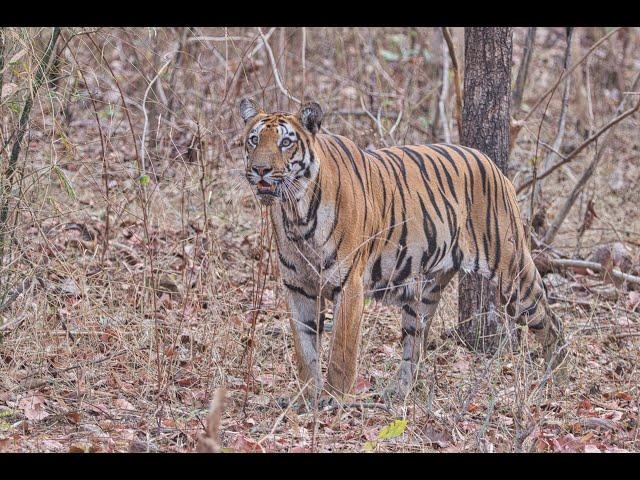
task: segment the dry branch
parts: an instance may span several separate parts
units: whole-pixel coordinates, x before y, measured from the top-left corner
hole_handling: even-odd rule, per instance
[[[579,194],[582,190],[595,171],[601,159],[603,154],[613,137],[613,128],[606,133],[598,150],[590,163],[585,170],[551,224],[543,239],[544,243],[549,244],[553,241],[562,223],[563,223],[578,197]],[[640,74],[638,74],[632,85],[632,90],[636,88],[640,80]],[[617,109],[618,112],[623,108],[627,97],[623,97]],[[637,111],[640,107],[640,99],[632,110]]]
[[[568,111],[569,96],[571,88],[571,77],[568,76],[564,86],[560,116],[558,123],[557,132],[551,151],[547,156],[543,164],[544,168],[546,169],[556,161],[557,154],[555,152],[559,151],[562,145],[565,131],[567,111]],[[567,35],[564,62],[564,66],[565,72],[571,61],[571,49],[574,29],[569,26]]]
[[[144,118],[143,129],[141,140],[141,170],[140,175],[144,175],[146,173],[145,164],[145,158],[147,149],[146,144],[146,138],[148,130],[149,120],[146,104],[149,93],[155,83],[164,71],[173,60],[173,56],[177,53],[175,52],[170,54],[170,58],[165,62],[148,84],[145,90],[142,103],[142,109]]]
[[[599,263],[589,261],[572,259],[549,259],[550,266],[557,270],[571,268],[587,268],[595,272],[601,272],[606,271],[614,278],[620,280],[636,285],[640,285],[640,277],[633,275],[624,273],[616,269],[609,269],[605,266]]]
[[[640,108],[640,100],[636,105],[614,118],[588,138],[571,152],[562,160],[541,174],[537,175],[537,181],[541,180],[545,178],[562,166],[570,162],[589,145],[600,137],[601,135],[624,119],[637,112]],[[535,180],[531,179],[518,186],[516,190],[518,194],[533,184]]]
[[[4,253],[5,241],[4,235],[5,227],[8,217],[9,199],[11,191],[11,180],[17,166],[18,159],[21,149],[21,144],[26,131],[28,122],[36,93],[49,75],[50,71],[51,57],[61,31],[60,27],[54,27],[46,49],[41,59],[38,63],[38,67],[36,73],[30,92],[25,100],[20,117],[18,127],[5,173],[3,183],[0,212],[0,266],[2,265]]]
[[[268,55],[272,69],[276,83],[281,92],[289,98],[298,104],[301,104],[302,102],[291,94],[284,86],[280,78],[280,77],[276,61],[272,50],[268,42],[268,40],[259,27],[258,30],[265,48],[268,54]]]
[[[5,27],[0,27],[0,102],[1,104],[3,86],[4,68],[4,63],[5,37]]]
[[[451,143],[451,137],[448,120],[446,114],[445,104],[448,94],[448,90],[449,82],[448,78],[449,62],[449,57],[445,54],[446,47],[443,43],[443,58],[442,81],[442,87],[438,102],[438,109],[443,129],[443,135],[446,143]],[[459,135],[461,132],[459,123],[459,125]]]
[[[565,159],[555,153],[560,150],[564,138],[569,99],[569,95],[571,87],[571,79],[570,75],[565,83],[562,98],[560,117],[559,117],[556,137],[551,148],[542,165],[546,171],[551,165],[557,161],[556,157]],[[570,26],[567,30],[566,46],[564,58],[564,71],[566,71],[571,61],[571,53],[572,41],[574,29]],[[529,217],[532,218],[536,198],[540,191],[540,184],[536,182],[537,172],[537,162],[534,166],[534,186],[531,195]]]
[[[458,138],[461,138],[462,130],[462,114],[463,100],[460,76],[460,70],[455,51],[455,49],[451,35],[447,27],[442,27],[443,35],[447,45],[452,67],[454,72],[454,84],[456,100],[456,121],[458,129]]]
[[[224,406],[225,392],[225,387],[218,387],[215,392],[211,404],[209,413],[207,417],[206,432],[199,435],[197,448],[197,452],[202,453],[219,453],[222,448],[219,431],[221,417]]]
[[[547,97],[554,92],[558,85],[563,81],[580,65],[605,41],[620,29],[622,27],[618,27],[604,36],[593,45],[580,59],[561,75],[555,83],[539,98],[537,102],[525,116],[524,121],[527,121]]]
[[[535,43],[535,36],[537,27],[529,27],[525,44],[522,62],[518,71],[514,90],[512,98],[512,107],[514,113],[518,112],[522,103],[524,88],[526,84],[526,80],[528,75],[528,71]]]

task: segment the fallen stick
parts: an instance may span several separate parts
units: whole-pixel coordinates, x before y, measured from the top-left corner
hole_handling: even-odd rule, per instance
[[[549,259],[550,265],[554,268],[587,268],[596,272],[608,271],[612,277],[621,280],[623,280],[636,285],[640,285],[640,277],[633,275],[624,273],[616,269],[611,269],[610,271],[604,266],[598,263],[589,261],[569,259]]]
[[[640,337],[640,332],[629,332],[631,333],[626,333],[618,334],[614,335],[614,338],[618,339],[622,338],[633,337]]]
[[[334,404],[328,405],[320,410],[323,411],[332,411],[341,408],[345,409],[349,408],[358,409],[364,409],[369,408],[376,409],[380,409],[388,413],[392,413],[388,405],[384,403],[373,403],[354,402],[356,403],[340,404]]]

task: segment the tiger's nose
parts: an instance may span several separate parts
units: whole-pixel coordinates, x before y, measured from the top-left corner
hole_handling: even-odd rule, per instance
[[[255,173],[262,177],[264,176],[272,170],[272,168],[267,166],[253,166],[252,168]]]

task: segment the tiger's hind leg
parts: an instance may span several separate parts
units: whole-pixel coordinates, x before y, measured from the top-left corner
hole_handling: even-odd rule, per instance
[[[384,393],[387,398],[394,395],[403,398],[409,393],[415,381],[420,360],[426,348],[428,331],[440,300],[442,292],[451,279],[455,275],[455,271],[449,271],[438,275],[424,287],[418,297],[406,303],[402,307],[401,319],[402,323],[402,359],[393,384]]]
[[[553,370],[560,366],[565,360],[567,353],[567,347],[563,332],[561,320],[553,313],[549,306],[546,289],[541,277],[534,264],[529,252],[523,252],[523,267],[520,274],[509,283],[509,292],[504,292],[506,298],[510,298],[509,309],[514,312],[518,323],[526,325],[534,335],[536,339],[542,346],[546,365]]]

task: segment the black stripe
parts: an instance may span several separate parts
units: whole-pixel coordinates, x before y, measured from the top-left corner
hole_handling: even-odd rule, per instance
[[[297,271],[295,265],[284,258],[284,256],[278,250],[278,256],[281,264],[288,268],[289,269],[294,271],[295,272]]]
[[[306,292],[303,288],[296,286],[290,284],[285,281],[283,281],[284,286],[289,290],[304,296],[309,299],[316,300],[317,296],[316,295],[312,295]]]
[[[450,162],[453,168],[457,175],[459,175],[458,167],[457,166],[457,162],[451,157],[447,151],[447,147],[455,150],[455,146],[447,144],[431,144],[426,146],[430,148],[439,153]]]
[[[407,260],[402,268],[398,273],[394,279],[393,284],[397,286],[402,284],[409,276],[412,270],[412,257],[408,257]]]
[[[412,307],[407,304],[405,304],[402,306],[402,310],[410,316],[415,318],[417,315],[415,311]],[[415,327],[412,326],[413,331],[415,334]]]

